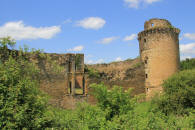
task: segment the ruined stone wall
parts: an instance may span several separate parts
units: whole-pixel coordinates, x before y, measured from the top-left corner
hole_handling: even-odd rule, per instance
[[[87,93],[87,83],[85,80],[85,76],[86,78],[84,71],[84,54],[71,54],[73,53],[63,54],[45,53],[42,58],[40,55],[36,54],[29,54],[29,60],[34,63],[35,63],[38,68],[39,68],[41,72],[40,81],[40,89],[45,92],[51,97],[49,101],[52,105],[59,107],[66,108],[71,108],[75,107],[77,101],[83,101],[87,99],[87,97],[85,97]],[[82,93],[78,93],[81,95],[79,96],[74,95],[77,94],[75,90],[75,88],[79,88]],[[53,70],[56,69],[56,66],[61,68],[58,72]],[[71,85],[71,91],[73,92],[70,92],[70,83]],[[82,83],[85,82],[86,84]],[[85,87],[82,86],[85,85]],[[52,66],[54,65],[55,67]],[[70,104],[72,105],[67,105]]]
[[[76,54],[76,60],[75,58],[76,62],[75,65],[76,63],[76,68],[75,73],[76,71],[76,86],[75,87],[77,88],[84,89],[85,85],[85,81],[84,68],[84,55],[82,54]]]
[[[124,90],[127,90],[131,88],[133,89],[132,93],[133,95],[137,95],[145,92],[144,83],[145,80],[144,75],[144,68],[140,61],[140,58],[135,58],[137,59],[129,59],[124,61],[108,63],[109,64],[100,64],[88,65],[86,66],[90,69],[96,70],[99,73],[100,77],[93,77],[87,78],[90,80],[86,82],[90,83],[88,84],[95,83],[101,83],[103,82],[108,88],[112,88],[115,85],[123,87]]]
[[[85,90],[86,86],[85,81],[84,64],[84,54],[74,54],[68,53],[70,54],[66,54],[66,61],[65,68],[67,68],[66,71],[66,92],[64,93],[72,95],[74,96],[76,94],[81,94],[86,95]]]
[[[172,27],[172,26],[167,20],[157,19],[152,19],[150,20],[145,22],[145,30],[139,33],[138,36],[139,43],[140,49],[140,53],[143,64],[144,62],[145,76],[145,86],[147,98],[153,97],[155,93],[158,93],[162,91],[162,86],[163,81],[179,70],[179,42],[178,37],[180,30],[176,28]]]

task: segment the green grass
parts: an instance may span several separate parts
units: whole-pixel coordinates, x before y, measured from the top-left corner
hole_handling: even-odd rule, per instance
[[[75,93],[78,94],[83,94],[83,89],[81,88],[75,88]]]
[[[75,88],[75,94],[83,94],[83,89],[81,88]],[[70,88],[68,88],[68,91],[70,95]]]

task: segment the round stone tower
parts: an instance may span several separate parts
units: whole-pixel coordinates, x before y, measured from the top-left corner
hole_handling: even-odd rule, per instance
[[[169,21],[162,19],[149,19],[151,20],[145,22],[144,27],[144,31],[140,32],[138,35],[139,45],[140,49],[140,53],[141,59],[144,64],[145,72],[145,84],[146,98],[149,99],[157,93],[157,94],[161,92],[162,92],[162,82],[175,73],[179,70],[179,64],[180,60],[179,55],[179,40],[178,38],[180,31],[179,29],[173,27]]]

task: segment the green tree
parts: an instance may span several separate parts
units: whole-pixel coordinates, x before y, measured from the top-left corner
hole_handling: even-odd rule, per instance
[[[127,92],[126,92],[121,88],[123,87],[115,86],[112,88],[114,89],[108,90],[107,87],[103,84],[92,84],[90,87],[93,89],[92,93],[96,98],[98,102],[98,105],[102,110],[107,111],[107,117],[105,117],[109,120],[111,120],[114,116],[125,113],[133,109],[133,108],[135,104],[135,100],[133,98],[131,94],[131,90],[130,90]]]
[[[163,94],[160,100],[157,100],[159,104],[160,109],[162,109],[164,113],[168,114],[171,113],[180,114],[184,114],[186,113],[188,109],[194,109],[195,107],[195,69],[191,69],[193,70],[188,70],[182,71],[169,78],[169,79],[165,81],[163,85],[164,87],[164,96]]]
[[[182,70],[195,69],[195,59],[187,59],[180,62],[180,69]]]
[[[48,126],[48,121],[47,121],[45,116],[44,115],[47,109],[47,100],[44,94],[41,93],[38,88],[39,84],[36,80],[36,78],[39,74],[39,70],[31,63],[21,57],[16,60],[11,56],[13,55],[9,55],[8,59],[0,62],[0,129],[20,129],[25,128],[32,129],[44,127],[47,123]],[[9,38],[5,38],[0,42],[1,46],[4,51],[11,51],[6,48],[10,45],[13,45]]]
[[[5,38],[0,38],[0,47],[5,49],[9,49],[7,48],[9,47],[13,48],[14,47],[16,43],[14,39],[11,39],[11,37],[3,37]]]

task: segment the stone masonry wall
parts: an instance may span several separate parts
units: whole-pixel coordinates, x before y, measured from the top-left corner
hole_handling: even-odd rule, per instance
[[[73,92],[75,88],[79,88],[85,92],[86,95],[87,93],[87,84],[83,84],[84,81],[86,76],[85,77],[84,70],[84,54],[57,54],[45,53],[45,55],[43,59],[38,55],[30,55],[30,61],[36,64],[40,70],[41,71],[40,88],[43,91],[47,93],[50,97],[49,103],[50,103],[55,106],[65,108],[71,108],[75,107],[76,103],[77,102],[82,101],[86,101],[87,97],[84,95],[77,96],[72,93],[70,93],[70,84],[71,82],[72,92]],[[58,72],[54,71],[55,67],[52,67],[52,63],[61,68],[60,72]],[[49,57],[50,60],[46,60],[49,59],[45,57]],[[85,85],[85,87],[82,86]],[[72,105],[67,105],[70,104]]]
[[[145,30],[139,33],[138,36],[139,43],[140,49],[140,53],[143,64],[144,62],[145,76],[145,86],[147,98],[149,98],[162,91],[162,86],[163,81],[179,70],[179,42],[178,37],[180,30],[176,28],[172,27],[172,26],[167,20],[159,19],[152,19],[150,20],[145,22]]]

